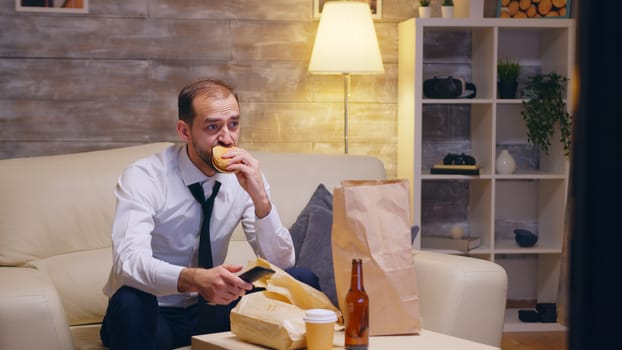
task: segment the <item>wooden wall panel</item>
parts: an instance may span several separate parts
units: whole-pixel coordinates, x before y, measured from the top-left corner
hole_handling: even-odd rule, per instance
[[[150,11],[150,15],[154,17],[215,18],[224,19],[264,20],[271,21],[294,20],[301,21],[310,20],[312,17],[312,1],[308,0],[264,0],[262,1],[234,0],[151,0]]]
[[[94,100],[105,100],[116,101],[120,100],[147,101],[148,97],[148,83],[149,62],[138,60],[102,60],[80,59],[22,58],[16,59],[0,58],[0,95],[4,100],[21,99],[77,100],[81,101]]]
[[[231,55],[230,23],[226,21],[207,20],[123,18],[97,17],[64,17],[45,15],[27,15],[22,16],[0,16],[0,25],[3,29],[0,33],[0,56],[5,57],[93,58],[106,59],[120,59],[124,58],[139,59],[200,59],[229,60]]]
[[[296,61],[259,61],[237,62],[185,61],[155,61],[153,65],[150,81],[151,85],[152,97],[162,100],[174,99],[175,105],[179,90],[187,83],[200,78],[211,77],[225,80],[236,89],[242,103],[249,100],[276,101],[310,101],[312,92],[311,87],[307,81],[310,76],[306,69],[306,65]]]
[[[232,24],[232,34],[233,60],[283,60],[308,61],[311,55],[314,38],[317,26],[314,22],[264,22],[234,21]]]
[[[11,140],[15,141],[74,140],[98,142],[103,141],[129,141],[140,140],[144,142],[155,141],[165,138],[175,136],[175,123],[177,119],[176,110],[164,111],[160,108],[140,102],[91,101],[73,101],[69,103],[65,101],[12,101],[0,100],[0,116],[2,120],[0,132],[0,140],[7,141]]]

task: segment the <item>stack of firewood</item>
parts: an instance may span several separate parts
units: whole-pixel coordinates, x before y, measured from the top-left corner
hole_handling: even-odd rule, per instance
[[[501,0],[501,4],[500,17],[505,18],[526,18],[549,17],[567,17],[567,0]]]

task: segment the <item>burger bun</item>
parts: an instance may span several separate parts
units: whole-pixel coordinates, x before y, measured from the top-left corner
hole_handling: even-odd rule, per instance
[[[212,148],[212,164],[214,168],[217,172],[224,173],[230,173],[234,172],[225,170],[231,161],[231,158],[223,158],[222,156],[229,151],[238,147],[228,147],[217,145]]]

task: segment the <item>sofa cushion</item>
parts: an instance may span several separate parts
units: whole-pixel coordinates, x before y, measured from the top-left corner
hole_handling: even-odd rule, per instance
[[[57,290],[64,308],[69,326],[101,322],[107,306],[107,298],[102,291],[112,264],[112,255],[111,248],[99,249],[60,255],[44,259],[36,260],[28,264],[48,275]]]
[[[296,253],[296,262],[295,266],[308,268],[318,276],[321,290],[330,298],[334,305],[338,305],[336,293],[333,267],[331,243],[332,213],[332,194],[323,184],[319,184],[313,193],[307,204],[299,215],[296,221],[290,229],[294,246]]]
[[[314,205],[310,207],[309,222],[304,240],[301,247],[300,256],[295,266],[305,267],[314,272],[318,277],[321,289],[329,298],[335,306],[339,305],[336,291],[331,243],[332,209]]]
[[[72,154],[0,160],[0,188],[3,198],[0,205],[0,265],[21,265],[29,261],[72,252],[103,248],[111,245],[111,229],[115,206],[114,190],[119,176],[125,167],[134,161],[170,146],[173,143],[154,143],[143,145],[123,148]]]
[[[319,184],[316,188],[308,202],[298,216],[295,222],[289,229],[295,250],[296,257],[296,261],[298,261],[302,244],[304,240],[309,222],[310,210],[312,206],[316,206],[326,208],[332,212],[332,194],[323,184]]]

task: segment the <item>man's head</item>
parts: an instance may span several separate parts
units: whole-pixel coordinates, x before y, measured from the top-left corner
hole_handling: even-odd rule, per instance
[[[210,176],[215,173],[211,162],[211,148],[216,145],[230,146],[238,144],[239,136],[239,121],[240,115],[238,99],[232,89],[222,81],[210,79],[203,79],[188,85],[181,90],[178,98],[179,118],[177,125],[177,131],[182,140],[188,144],[188,154],[193,163],[206,174]]]

